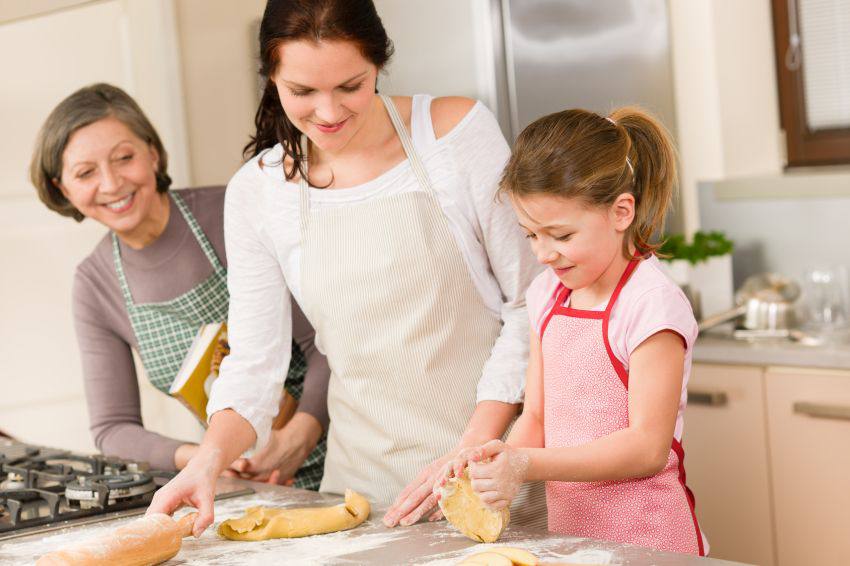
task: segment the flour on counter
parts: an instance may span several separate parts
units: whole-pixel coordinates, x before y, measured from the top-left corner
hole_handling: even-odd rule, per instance
[[[508,546],[523,549],[535,555],[542,561],[551,561],[568,562],[574,564],[603,565],[615,565],[619,563],[616,559],[615,553],[607,550],[591,548],[583,548],[564,553],[564,540],[510,540],[510,537],[504,537],[495,543],[489,544],[479,544],[462,550],[450,552],[430,557],[427,561],[413,561],[408,563],[420,566],[454,566],[468,556],[486,551],[491,547]],[[576,547],[587,546],[589,541],[576,538]],[[558,553],[553,549],[558,548]]]

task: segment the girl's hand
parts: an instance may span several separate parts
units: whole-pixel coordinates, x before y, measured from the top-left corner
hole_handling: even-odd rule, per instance
[[[527,454],[499,440],[493,440],[479,448],[478,452],[471,460],[469,466],[469,475],[473,490],[477,493],[484,504],[494,509],[508,507],[517,494],[526,477],[529,461]]]
[[[447,481],[451,478],[456,477],[460,477],[470,461],[480,461],[481,457],[483,453],[481,445],[476,447],[465,448],[458,451],[456,456],[450,460],[445,464],[437,475],[436,479],[432,487],[432,491],[439,497],[440,488],[446,485]]]
[[[221,455],[215,450],[204,451],[200,449],[179,474],[155,493],[150,505],[146,511],[146,515],[157,513],[173,514],[177,510],[185,506],[193,506],[199,511],[193,527],[193,533],[195,537],[200,537],[204,530],[212,523],[214,518],[213,506],[216,479],[222,467],[221,462]]]

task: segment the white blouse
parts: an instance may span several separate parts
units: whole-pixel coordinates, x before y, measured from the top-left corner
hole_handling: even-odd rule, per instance
[[[231,353],[224,361],[212,390],[207,410],[209,415],[230,407],[253,425],[262,447],[278,408],[278,396],[289,365],[291,333],[290,293],[301,304],[299,184],[285,181],[281,163],[282,151],[280,144],[245,163],[230,181],[225,198],[225,238],[228,261],[228,284],[231,295],[228,328]],[[500,317],[503,327],[477,386],[477,401],[494,400],[509,403],[522,403],[528,351],[528,322],[524,291],[540,271],[508,202],[495,202],[496,187],[510,152],[493,114],[479,101],[447,135],[436,140],[430,116],[430,95],[413,96],[411,133],[416,151],[420,154],[474,284],[487,307]],[[373,180],[348,189],[310,189],[310,207],[338,207],[405,192],[422,190],[407,159]],[[322,336],[315,337],[318,348],[323,351]]]

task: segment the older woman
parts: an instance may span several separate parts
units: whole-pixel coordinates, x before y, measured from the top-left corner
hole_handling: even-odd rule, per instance
[[[81,357],[92,432],[96,446],[107,455],[147,461],[155,468],[170,470],[184,468],[198,446],[146,430],[141,418],[138,386],[132,351],[138,351],[150,383],[167,394],[193,339],[201,325],[226,319],[229,305],[223,227],[224,187],[169,191],[168,156],[155,129],[132,98],[119,88],[106,84],[95,84],[72,93],[52,111],[40,132],[31,165],[31,179],[46,207],[79,221],[89,217],[110,231],[76,270],[73,292],[73,312]],[[296,306],[292,347],[285,389],[300,402],[296,413],[283,428],[274,432],[278,468],[262,478],[293,482],[300,487],[317,489],[322,476],[325,448],[323,434],[328,425],[326,399],[329,370],[325,358],[314,348],[312,328]]]

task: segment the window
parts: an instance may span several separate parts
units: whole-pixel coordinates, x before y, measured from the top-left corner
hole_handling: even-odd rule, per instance
[[[850,0],[772,0],[777,74],[779,90],[781,121],[786,134],[788,167],[839,164],[850,164]]]

